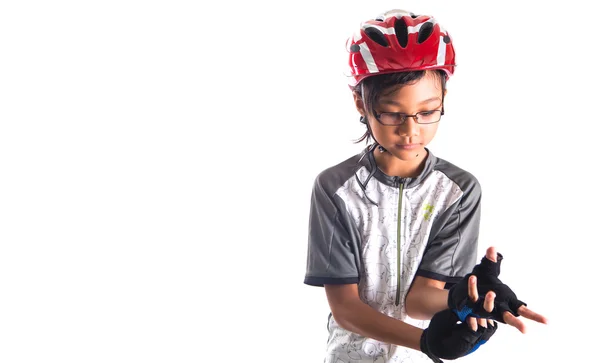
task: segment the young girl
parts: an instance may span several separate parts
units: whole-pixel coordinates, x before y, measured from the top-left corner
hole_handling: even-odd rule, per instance
[[[449,308],[449,295],[445,285],[463,281],[476,265],[481,191],[477,179],[470,173],[434,155],[426,146],[432,141],[443,114],[447,80],[455,70],[455,54],[451,37],[433,17],[394,10],[364,22],[347,44],[352,75],[351,89],[361,122],[367,127],[360,141],[373,141],[363,152],[321,172],[315,181],[311,203],[306,284],[324,287],[332,313],[328,322],[329,335],[325,362],[372,362],[431,361],[423,352],[427,341],[434,346],[442,344],[423,333],[435,314]],[[524,331],[524,326],[515,316],[521,315],[542,322],[546,319],[528,309],[520,302],[504,315],[504,321]],[[496,326],[491,320],[470,318],[467,325],[472,330],[469,334]],[[472,301],[478,300],[476,283],[471,279],[468,294]],[[494,295],[491,291],[485,297],[486,311],[493,310]],[[488,249],[487,259],[495,263],[498,256],[493,249]]]

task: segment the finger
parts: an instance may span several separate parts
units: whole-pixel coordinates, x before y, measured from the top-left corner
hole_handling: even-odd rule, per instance
[[[526,328],[524,323],[509,312],[505,311],[503,314],[503,318],[506,323],[518,329],[521,333],[525,334],[526,332]]]
[[[492,326],[494,326],[495,325],[494,320],[490,319],[488,319],[488,324]]]
[[[524,305],[522,305],[517,311],[520,315],[528,319],[533,320],[540,323],[546,324],[548,323],[547,318],[542,315],[531,310]]]
[[[486,295],[485,297],[484,306],[483,304],[485,310],[488,312],[492,312],[494,308],[494,300],[496,296],[494,292],[493,291],[489,291]]]
[[[471,330],[476,331],[477,331],[477,323],[476,318],[472,317],[470,317],[467,319],[467,323],[471,329]]]
[[[487,328],[487,319],[483,318],[478,318],[480,319],[477,319],[480,326],[485,327],[483,328]]]
[[[468,284],[468,294],[469,296],[473,302],[477,302],[479,298],[477,288],[477,281],[476,276],[472,275],[469,279]]]
[[[491,246],[486,251],[486,258],[491,261],[493,262],[497,262],[497,253],[495,247]]]

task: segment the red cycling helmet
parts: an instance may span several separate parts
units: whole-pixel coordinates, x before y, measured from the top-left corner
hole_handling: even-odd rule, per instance
[[[365,78],[373,75],[396,72],[433,69],[443,69],[449,78],[454,72],[455,64],[455,54],[452,40],[449,35],[433,17],[425,15],[418,15],[402,10],[391,10],[379,16],[373,20],[369,20],[362,23],[358,32],[352,37],[348,39],[347,45],[351,75],[350,87],[356,86]]]

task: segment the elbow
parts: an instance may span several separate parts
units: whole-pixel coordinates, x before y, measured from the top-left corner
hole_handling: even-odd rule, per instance
[[[342,328],[346,330],[352,331],[351,316],[348,309],[342,305],[339,305],[331,310],[332,316],[336,323]]]
[[[354,331],[357,320],[361,320],[361,304],[363,304],[360,300],[356,284],[352,285],[326,285],[326,291],[327,297],[333,318],[338,325],[346,330]]]
[[[359,326],[362,325],[361,322],[365,317],[365,312],[363,308],[364,303],[357,298],[349,298],[330,305],[333,318],[338,325],[344,329],[352,332],[359,333]]]

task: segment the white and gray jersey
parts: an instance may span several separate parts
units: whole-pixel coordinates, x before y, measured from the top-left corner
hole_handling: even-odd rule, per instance
[[[417,178],[404,178],[388,176],[377,167],[372,152],[368,148],[360,154],[321,172],[315,180],[311,202],[306,276],[304,282],[309,285],[320,286],[327,284],[358,284],[359,294],[362,301],[382,313],[422,328],[426,327],[430,321],[415,320],[407,316],[405,308],[406,295],[416,275],[452,283],[469,273],[476,264],[480,211],[481,190],[477,179],[470,173],[434,155],[429,151],[423,170]],[[330,314],[328,323],[329,335],[324,363],[432,362],[425,355],[417,351],[363,337],[340,327]]]

